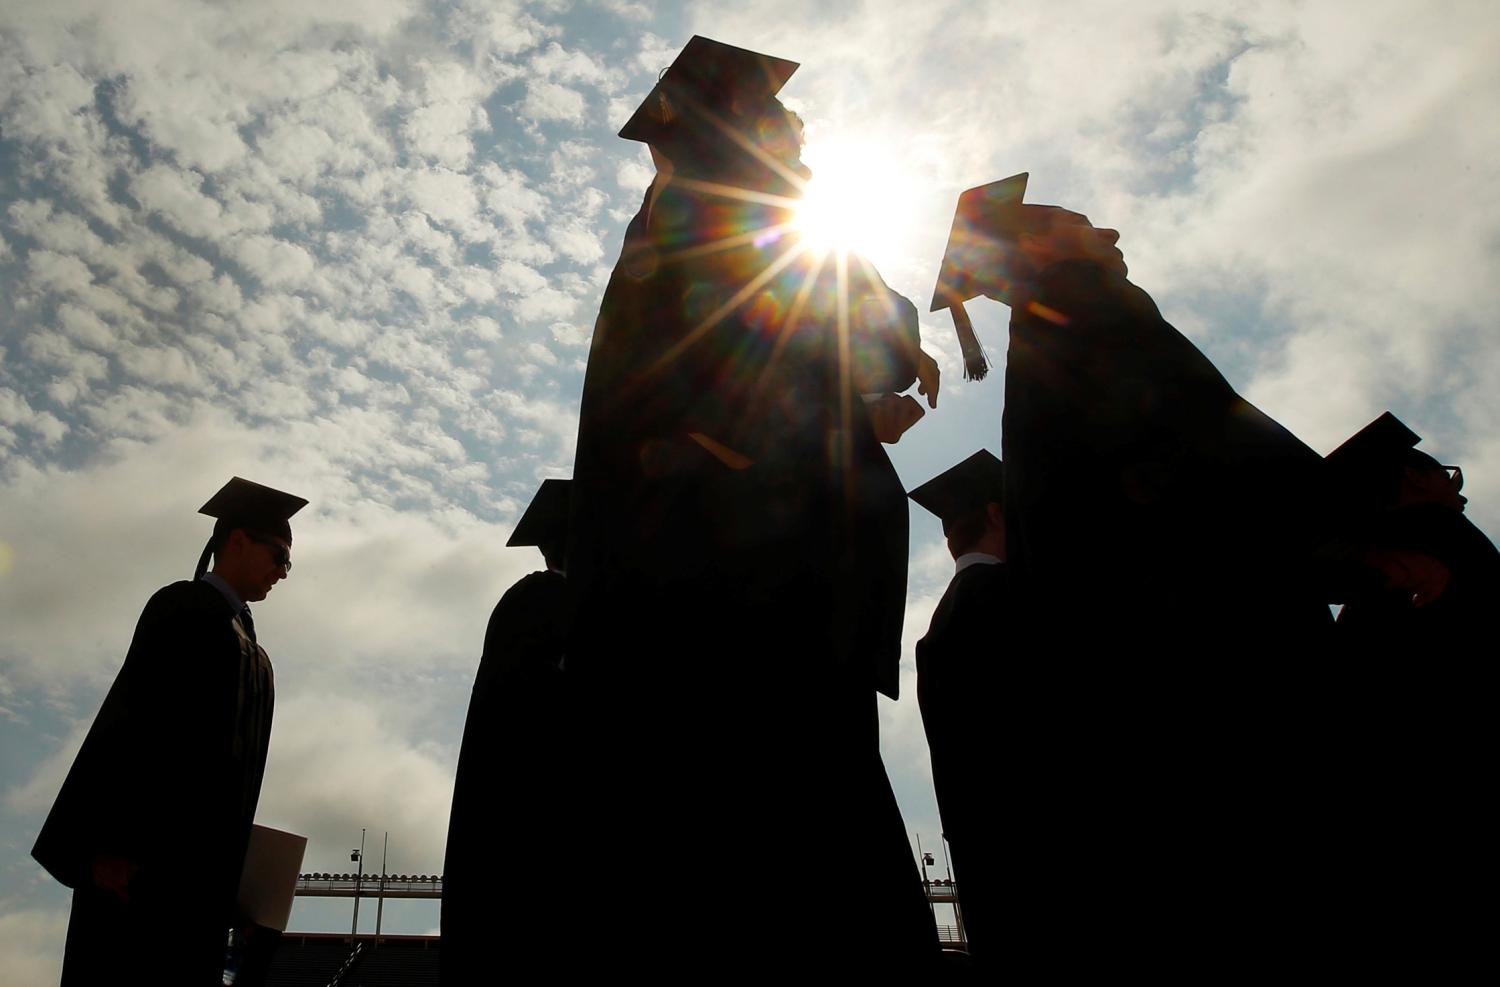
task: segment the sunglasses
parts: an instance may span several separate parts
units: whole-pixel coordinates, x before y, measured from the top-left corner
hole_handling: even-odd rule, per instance
[[[254,542],[265,546],[271,549],[272,560],[274,564],[289,573],[292,564],[289,551],[286,547],[273,539],[255,535],[247,532],[248,537]]]

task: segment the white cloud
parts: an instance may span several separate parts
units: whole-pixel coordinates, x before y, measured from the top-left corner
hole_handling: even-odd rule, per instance
[[[232,217],[225,217],[220,202],[201,193],[203,176],[195,172],[158,164],[144,170],[131,180],[131,194],[149,212],[158,213],[175,228],[190,236],[212,239],[237,230],[239,226]]]
[[[530,64],[531,73],[559,82],[577,82],[608,89],[614,84],[618,74],[601,64],[585,52],[567,49],[553,41],[542,51],[531,57]]]
[[[472,180],[468,175],[441,168],[430,168],[413,173],[411,179],[411,202],[435,221],[464,235],[465,240],[478,240],[484,235],[479,222],[479,197]]]
[[[640,195],[651,184],[655,177],[656,171],[646,163],[640,160],[629,160],[619,165],[616,174],[616,182],[622,189]]]
[[[5,983],[19,987],[55,983],[60,979],[62,956],[68,922],[68,910],[59,908],[47,909],[24,908],[17,910],[6,909],[0,916],[0,954],[6,957]]]
[[[587,101],[583,94],[572,88],[553,82],[532,79],[526,83],[526,96],[519,109],[521,116],[534,121],[557,121],[581,125],[586,121]]]
[[[349,834],[366,827],[393,833],[400,856],[392,861],[392,872],[437,872],[443,860],[456,750],[430,749],[401,728],[401,697],[355,699],[333,693],[293,696],[278,702],[272,745],[257,817],[262,822],[310,837],[304,869],[342,871],[347,860]]]
[[[270,236],[253,234],[234,238],[225,245],[237,262],[267,287],[305,287],[313,272],[316,262],[311,254],[300,244]]]
[[[673,61],[682,45],[647,31],[639,35],[638,50],[635,59],[637,69],[649,75],[653,83],[658,74],[667,68]]]
[[[422,63],[422,102],[410,112],[402,129],[404,136],[416,152],[440,164],[455,168],[467,167],[473,151],[471,132],[488,128],[488,119],[479,103],[489,89],[484,80],[457,62]]]
[[[652,8],[639,0],[597,0],[602,7],[622,18],[629,20],[643,22],[649,21],[652,15]]]
[[[588,227],[585,222],[574,220],[553,226],[548,233],[549,240],[561,255],[579,264],[592,264],[597,262],[603,257],[604,251],[598,234]]]
[[[517,0],[461,0],[454,18],[454,30],[458,36],[473,39],[475,45],[491,58],[514,55],[533,47],[550,31],[534,17],[523,10],[523,4]]]
[[[566,322],[555,322],[549,328],[554,339],[559,343],[568,347],[582,347],[588,344],[592,335],[592,327],[573,324]]]
[[[7,212],[8,218],[18,233],[31,238],[44,248],[66,254],[97,256],[105,251],[105,243],[77,214],[55,211],[51,202],[31,200],[14,202]]]
[[[56,444],[70,430],[67,425],[50,412],[33,408],[22,395],[8,388],[0,387],[0,424],[21,428],[34,434],[48,445]]]

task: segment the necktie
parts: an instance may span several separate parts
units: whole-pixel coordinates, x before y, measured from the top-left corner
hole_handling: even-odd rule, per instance
[[[242,608],[239,615],[243,627],[246,633],[252,642],[256,642],[256,635],[253,620],[248,606]]]

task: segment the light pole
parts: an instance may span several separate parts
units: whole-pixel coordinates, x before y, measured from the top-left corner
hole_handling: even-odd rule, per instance
[[[362,860],[365,841],[365,828],[361,829],[361,843],[359,849],[351,851],[351,862],[358,862],[358,869],[354,894],[353,919],[351,930],[351,941],[357,936],[357,925],[360,890],[362,879]]]
[[[935,905],[932,901],[931,892],[931,886],[927,872],[927,866],[935,863],[931,853],[925,851],[922,847],[919,833],[917,833],[917,842],[925,895],[928,901],[930,911],[936,925],[936,916]]]
[[[383,902],[386,879],[388,844],[388,830],[384,837],[382,857],[382,865],[377,908],[376,943],[378,948],[381,932],[383,912]]]

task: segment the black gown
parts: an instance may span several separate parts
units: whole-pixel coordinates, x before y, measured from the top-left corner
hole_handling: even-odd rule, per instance
[[[902,485],[870,426],[860,394],[904,390],[914,379],[919,348],[915,308],[855,258],[846,267],[847,309],[841,309],[839,267],[800,252],[784,210],[684,188],[675,179],[632,221],[596,325],[582,399],[567,568],[579,600],[569,664],[590,692],[594,776],[589,787],[602,823],[590,869],[601,915],[583,938],[610,937],[618,954],[660,953],[666,917],[673,917],[671,951],[685,960],[786,969],[788,964],[915,964],[937,947],[905,834],[879,755],[875,689],[895,695],[906,578],[907,508]],[[826,893],[810,903],[800,874],[810,869]],[[823,934],[810,935],[807,908]]]
[[[956,574],[934,612],[928,632],[916,645],[919,703],[931,758],[933,781],[956,880],[969,953],[987,963],[1001,955],[1001,897],[1005,892],[1004,867],[1006,819],[1016,806],[1008,805],[1004,779],[1006,763],[996,701],[1003,682],[1002,662],[1026,660],[1024,656],[1007,656],[1000,645],[1012,619],[1008,572],[1004,563],[975,563]]]
[[[1094,264],[1075,260],[1043,271],[1011,318],[1003,430],[1008,553],[1019,613],[1004,644],[1030,660],[1012,664],[999,709],[1010,725],[1017,805],[1013,930],[1017,963],[1085,973],[1101,969],[1201,972],[1276,962],[1274,949],[1316,939],[1318,922],[1301,890],[1316,855],[1296,823],[1316,785],[1308,745],[1320,742],[1325,678],[1312,672],[1333,628],[1309,561],[1328,520],[1322,458],[1237,394],[1205,356],[1163,319],[1147,293]]]
[[[227,933],[235,920],[234,903],[265,767],[274,701],[273,671],[264,650],[254,643],[222,594],[206,581],[176,582],[155,593],[142,613],[124,663],[77,756],[33,848],[33,857],[74,893],[63,971],[63,984],[126,982],[217,985],[224,967]],[[92,886],[92,862],[99,853],[124,858],[140,867],[128,885],[129,904]]]
[[[550,954],[565,946],[572,894],[568,879],[571,775],[561,667],[567,633],[567,582],[561,573],[540,570],[523,577],[502,596],[490,618],[469,706],[455,780],[444,866],[441,918],[443,983],[470,984],[490,980],[518,954]]]
[[[1475,898],[1494,870],[1486,865],[1496,817],[1482,780],[1493,772],[1492,688],[1485,656],[1500,590],[1500,554],[1487,536],[1461,513],[1441,505],[1421,504],[1394,510],[1361,529],[1364,544],[1421,552],[1445,564],[1451,577],[1442,595],[1429,605],[1413,607],[1409,593],[1374,585],[1356,586],[1338,617],[1336,654],[1345,673],[1337,700],[1339,759],[1328,798],[1337,829],[1326,837],[1325,878],[1345,903],[1336,930],[1348,954],[1365,958],[1371,972],[1455,980],[1483,959],[1487,936]]]

